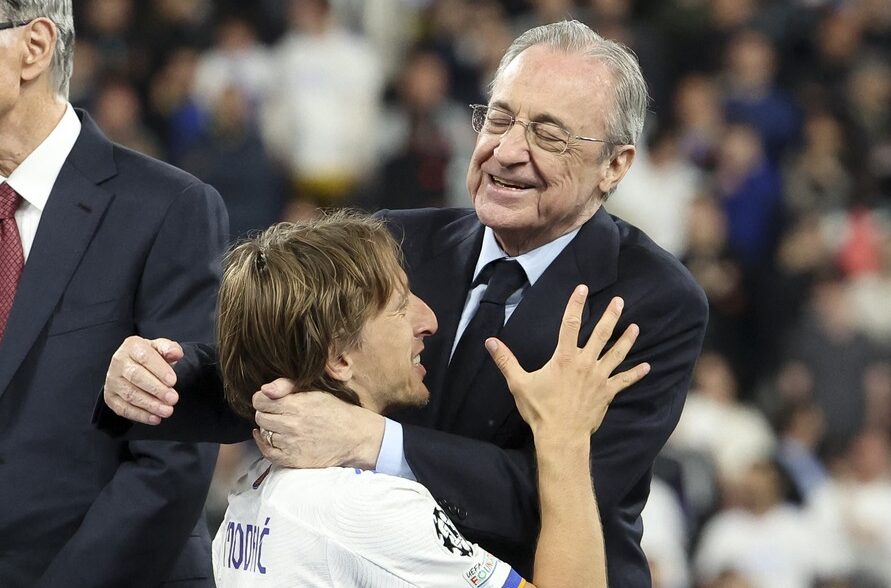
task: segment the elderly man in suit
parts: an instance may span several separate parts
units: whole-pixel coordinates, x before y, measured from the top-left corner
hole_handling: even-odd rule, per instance
[[[537,507],[533,439],[495,365],[486,356],[482,341],[495,334],[513,350],[525,369],[537,369],[546,362],[557,341],[562,304],[577,283],[590,288],[579,337],[585,341],[611,298],[620,295],[627,305],[618,330],[636,322],[642,331],[626,365],[649,362],[653,372],[618,398],[591,441],[591,463],[605,535],[610,587],[646,587],[652,583],[640,544],[642,529],[640,514],[648,494],[654,459],[678,421],[705,329],[707,310],[704,294],[681,265],[636,228],[608,214],[601,205],[631,166],[644,121],[647,98],[643,77],[633,53],[573,20],[531,29],[519,37],[507,51],[496,74],[488,104],[473,106],[472,125],[479,134],[466,181],[475,209],[383,212],[402,245],[412,290],[435,311],[441,327],[420,358],[427,371],[430,404],[386,418],[315,393],[291,395],[288,381],[277,380],[255,396],[256,422],[266,433],[254,436],[267,458],[295,467],[348,465],[396,474],[422,482],[468,537],[527,574],[540,523]],[[194,405],[221,398],[212,348],[130,339],[118,351],[106,379],[105,401],[121,415],[155,425],[175,411],[194,415]],[[228,418],[220,411],[205,411],[202,430],[167,423],[166,435],[208,435]],[[153,349],[168,348],[168,359],[185,358],[177,365],[180,395],[173,390],[174,372]]]
[[[153,441],[127,442],[114,439],[91,426],[91,413],[110,357],[124,336],[176,333],[178,338],[206,340],[212,336],[212,316],[218,279],[217,259],[225,245],[226,215],[218,194],[187,174],[110,143],[86,114],[73,109],[66,99],[72,67],[74,36],[71,0],[0,0],[0,481],[0,584],[3,588],[76,586],[212,586],[209,537],[201,514],[216,455],[216,447]]]

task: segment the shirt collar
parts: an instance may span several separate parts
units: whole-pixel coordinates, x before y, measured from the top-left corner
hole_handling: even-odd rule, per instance
[[[485,227],[482,245],[473,277],[475,281],[484,267],[493,261],[504,258],[516,260],[523,267],[530,285],[534,285],[547,268],[577,234],[580,227],[544,245],[516,257],[511,257],[506,254],[496,240],[493,230],[489,227]]]
[[[57,178],[80,133],[81,123],[69,102],[60,121],[54,129],[38,147],[28,155],[5,181],[27,202],[38,209],[43,210]]]

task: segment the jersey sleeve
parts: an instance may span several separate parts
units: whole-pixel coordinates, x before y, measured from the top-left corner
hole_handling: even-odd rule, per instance
[[[355,475],[368,476],[362,492],[353,492],[333,502],[333,519],[337,527],[336,538],[340,546],[411,585],[454,587],[461,586],[489,588],[520,588],[526,585],[525,580],[507,564],[465,538],[427,491],[418,484],[382,474],[363,472]]]

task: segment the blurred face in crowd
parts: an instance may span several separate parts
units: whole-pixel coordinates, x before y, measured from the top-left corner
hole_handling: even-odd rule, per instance
[[[775,467],[767,463],[756,463],[749,468],[740,483],[740,496],[743,508],[757,515],[763,515],[774,507],[782,502],[782,483]]]
[[[891,448],[884,432],[878,431],[867,431],[862,433],[852,442],[849,454],[849,462],[856,479],[865,483],[888,475],[891,470]]]
[[[755,32],[748,31],[739,34],[733,41],[729,49],[728,62],[728,67],[733,83],[743,89],[751,91],[762,91],[771,84],[775,68],[774,63],[775,59],[773,49],[767,38]]]
[[[401,406],[423,406],[429,400],[429,393],[423,381],[426,372],[420,361],[420,355],[424,347],[423,339],[437,330],[437,322],[433,311],[409,290],[404,272],[399,269],[399,282],[403,286],[394,290],[385,308],[365,324],[359,346],[342,354],[341,360],[348,363],[351,375],[348,385],[359,397],[364,407],[379,413]]]
[[[134,11],[133,0],[94,0],[87,5],[86,14],[86,19],[95,31],[103,34],[112,35],[125,33],[131,22]]]
[[[447,97],[449,83],[447,67],[441,58],[433,52],[416,54],[407,63],[402,74],[400,86],[400,91],[407,108],[414,112],[425,113],[434,109]]]
[[[543,46],[532,46],[514,59],[495,83],[489,105],[510,112],[520,121],[504,134],[489,133],[484,127],[478,138],[468,171],[467,186],[481,223],[493,229],[507,252],[514,255],[536,248],[580,226],[596,212],[604,195],[615,186],[630,166],[635,151],[632,146],[612,147],[611,157],[604,157],[605,146],[600,143],[571,140],[565,153],[548,152],[536,145],[522,123],[535,121],[555,123],[575,135],[607,140],[604,114],[614,109],[613,76],[606,66],[593,58],[559,52]]]

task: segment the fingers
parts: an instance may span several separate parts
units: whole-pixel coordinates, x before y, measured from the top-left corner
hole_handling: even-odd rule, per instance
[[[514,392],[513,385],[519,376],[526,373],[520,365],[513,354],[507,346],[496,338],[490,338],[485,341],[485,346],[496,365],[504,376],[512,393]]]
[[[159,424],[161,419],[171,416],[173,412],[172,406],[178,401],[178,395],[171,387],[176,381],[176,377],[172,369],[154,346],[157,342],[169,357],[174,357],[183,350],[173,341],[149,341],[140,337],[132,336],[127,338],[113,356],[106,375],[104,397],[106,404],[117,414],[125,418],[146,424]]]
[[[182,358],[184,354],[182,348],[177,342],[163,338],[157,338],[150,341],[151,346],[159,353],[168,364],[172,366]]]
[[[587,299],[588,289],[586,285],[577,285],[567,303],[561,323],[559,332],[557,348],[556,352],[564,352],[577,351],[579,334],[584,306]]]
[[[279,399],[273,400],[267,397],[263,391],[258,391],[253,394],[252,399],[252,404],[255,411],[272,414],[282,414],[284,411],[283,404]]]
[[[158,377],[143,366],[133,362],[129,362],[122,367],[120,376],[123,381],[117,392],[122,395],[132,389],[146,393],[147,398],[140,394],[133,393],[133,403],[139,402],[138,406],[155,412],[149,405],[165,406],[171,408],[178,400],[178,393],[172,388],[164,384]],[[161,416],[169,416],[169,414],[163,414],[155,413]],[[129,396],[124,399],[130,401]]]
[[[129,381],[133,381],[125,375],[125,370],[134,370],[129,363],[134,362],[145,369],[157,379],[162,386],[171,387],[176,384],[176,376],[174,370],[167,362],[159,351],[153,346],[153,342],[134,336],[126,338],[124,343],[115,353],[112,359],[112,367],[118,367],[121,371],[121,376]],[[180,356],[183,351],[179,348]],[[165,351],[169,350],[165,346]]]
[[[651,370],[650,364],[646,363],[641,363],[628,370],[612,376],[608,381],[608,389],[612,399],[620,392],[643,379]]]
[[[595,326],[591,336],[584,347],[584,351],[592,360],[596,360],[611,337],[621,315],[624,307],[624,300],[620,297],[614,297],[610,302],[600,319]]]
[[[123,407],[130,407],[147,412],[161,418],[166,418],[171,416],[174,410],[172,405],[164,403],[155,396],[141,387],[121,379],[111,382],[106,382],[104,394],[107,403],[116,413],[122,414],[115,409],[115,405]]]
[[[258,411],[255,415],[255,423],[261,428],[279,434],[283,434],[288,428],[288,417],[280,414]]]
[[[296,386],[292,380],[285,378],[279,378],[271,382],[263,385],[260,390],[267,398],[273,400],[282,398],[296,391]]]
[[[118,415],[131,421],[149,425],[158,425],[161,421],[160,417],[143,409],[127,403],[117,396],[113,396],[105,395],[105,401],[109,408]]]
[[[261,453],[265,458],[274,463],[281,463],[285,454],[280,448],[273,447],[268,443],[266,438],[261,434],[259,430],[255,429],[252,432],[253,437],[258,448]]]
[[[599,362],[605,370],[605,374],[611,374],[626,358],[637,338],[639,334],[639,327],[635,324],[631,324],[626,329],[622,335],[614,344],[610,349],[605,352]]]

